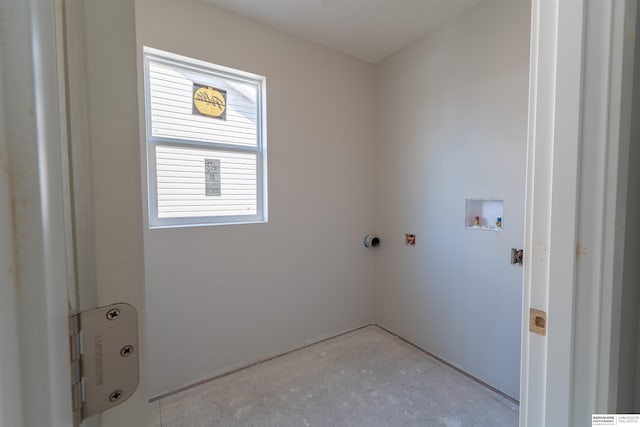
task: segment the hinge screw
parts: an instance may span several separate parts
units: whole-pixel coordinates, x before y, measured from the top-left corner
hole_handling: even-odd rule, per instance
[[[118,309],[110,309],[106,314],[107,319],[110,320],[115,320],[119,318],[120,316],[120,310]]]
[[[123,357],[127,357],[132,355],[134,350],[134,347],[130,345],[126,345],[128,346],[125,346],[121,349],[120,354]]]
[[[115,402],[119,400],[122,396],[123,392],[119,389],[114,391],[110,394],[109,399],[111,402]]]

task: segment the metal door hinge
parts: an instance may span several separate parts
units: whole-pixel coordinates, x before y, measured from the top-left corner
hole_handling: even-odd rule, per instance
[[[139,380],[138,326],[136,309],[129,304],[120,303],[85,311],[69,317],[72,388],[72,398],[74,426],[79,426],[82,420],[115,406],[127,400],[136,390]]]

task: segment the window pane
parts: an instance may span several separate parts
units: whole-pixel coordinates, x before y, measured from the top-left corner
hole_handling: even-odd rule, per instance
[[[257,215],[257,157],[255,153],[244,153],[207,149],[156,145],[156,151],[158,218]]]
[[[227,78],[211,73],[204,73],[152,61],[148,65],[149,90],[151,117],[151,133],[153,137],[168,137],[186,140],[211,142],[249,146],[257,146],[258,83]],[[213,88],[226,96],[224,114],[217,117],[213,117],[199,114],[194,108],[194,85]]]

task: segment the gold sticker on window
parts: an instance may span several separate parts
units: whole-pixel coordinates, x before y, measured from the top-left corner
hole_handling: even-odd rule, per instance
[[[193,88],[193,113],[215,118],[226,120],[226,96],[227,94],[225,90],[215,88],[194,83]]]

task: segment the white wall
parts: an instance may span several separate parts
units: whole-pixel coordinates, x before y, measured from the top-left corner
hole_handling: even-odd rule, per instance
[[[520,334],[522,269],[509,265],[511,247],[523,247],[523,234],[530,22],[530,3],[526,1],[487,0],[379,64],[376,85],[376,105],[378,128],[376,192],[376,221],[383,243],[376,257],[376,321],[515,398],[519,397]],[[504,198],[504,231],[500,233],[464,229],[465,198],[490,197]],[[404,232],[416,233],[416,247],[404,246]]]
[[[145,246],[150,396],[157,395],[271,355],[291,349],[313,339],[355,327],[373,321],[373,254],[362,247],[362,237],[374,229],[373,145],[373,98],[374,69],[371,65],[290,36],[194,0],[136,0],[136,17],[139,61],[144,45],[266,76],[268,129],[269,223],[264,224],[145,230]]]

